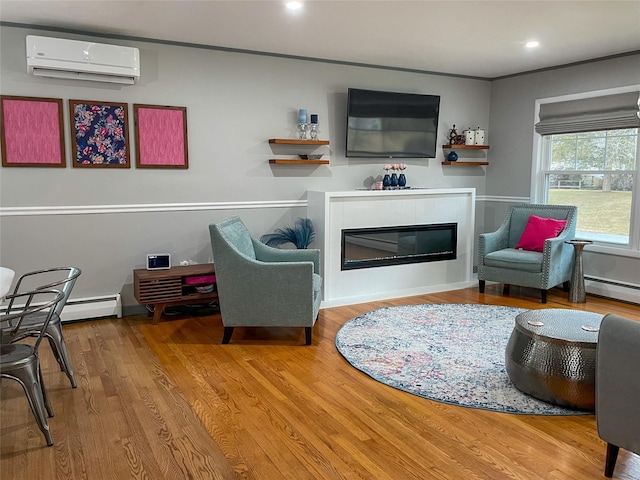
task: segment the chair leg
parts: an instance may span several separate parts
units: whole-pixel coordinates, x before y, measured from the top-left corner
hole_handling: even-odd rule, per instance
[[[305,329],[305,335],[306,345],[311,345],[312,343],[312,327],[304,327]]]
[[[76,388],[77,384],[75,379],[64,340],[60,323],[56,322],[48,325],[45,333],[48,338],[55,356],[61,368],[61,370],[65,372],[70,381],[72,388]]]
[[[38,360],[38,376],[40,388],[41,392],[42,392],[43,402],[49,418],[54,417],[54,412],[49,398],[47,392],[42,375],[41,368]]]
[[[503,287],[503,295],[505,296],[509,296],[510,294],[510,284],[504,284]]]
[[[541,302],[542,304],[546,304],[547,302],[547,290],[543,289],[541,291]]]
[[[614,445],[610,443],[607,443],[606,461],[605,466],[605,471],[604,473],[605,477],[612,478],[619,451],[619,447]]]
[[[223,335],[222,344],[227,344],[229,343],[234,330],[234,327],[224,327],[224,331]]]
[[[11,375],[7,374],[3,374],[4,377],[11,378],[19,382],[23,388],[31,409],[39,428],[44,435],[48,446],[53,446],[53,438],[47,420],[47,413],[43,396],[44,389],[43,385],[39,382],[40,375],[38,371],[37,358],[23,367],[12,371]]]
[[[485,280],[479,280],[479,293],[485,293],[485,287],[486,283]]]

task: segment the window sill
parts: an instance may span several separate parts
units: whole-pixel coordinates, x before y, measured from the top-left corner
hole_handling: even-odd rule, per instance
[[[626,246],[618,246],[598,244],[593,243],[584,249],[585,253],[596,253],[600,254],[613,255],[623,257],[636,258],[640,258],[640,251],[636,250],[633,250]]]

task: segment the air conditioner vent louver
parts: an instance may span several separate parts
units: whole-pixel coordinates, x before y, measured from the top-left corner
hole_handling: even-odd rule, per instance
[[[139,52],[137,48],[47,37],[28,35],[26,39],[27,69],[29,73],[37,76],[125,84],[133,84],[137,82],[140,75]]]

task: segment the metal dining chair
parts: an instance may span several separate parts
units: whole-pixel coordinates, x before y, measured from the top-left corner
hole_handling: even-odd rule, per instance
[[[25,320],[32,315],[39,314],[43,316],[43,321],[36,340],[34,344],[18,343],[0,344],[0,377],[16,380],[22,386],[39,428],[44,435],[48,446],[53,446],[53,439],[46,416],[53,417],[54,413],[44,386],[38,355],[38,349],[50,320],[53,316],[55,308],[62,300],[64,296],[62,292],[54,290],[39,290],[30,292],[6,296],[12,302],[24,303],[24,305],[14,308],[14,313],[0,315],[2,321],[12,326],[14,333],[19,332]]]
[[[68,377],[73,388],[78,387],[76,382],[64,339],[62,329],[61,315],[81,270],[75,267],[56,267],[25,273],[19,278],[14,288],[13,295],[28,291],[53,289],[62,290],[63,298],[56,306],[44,334],[47,338],[57,361],[61,369]],[[45,312],[39,312],[25,316],[21,328],[17,331],[0,318],[0,343],[13,343],[28,337],[38,336],[46,316]],[[8,297],[9,301],[7,308],[7,313],[12,313],[14,301]]]

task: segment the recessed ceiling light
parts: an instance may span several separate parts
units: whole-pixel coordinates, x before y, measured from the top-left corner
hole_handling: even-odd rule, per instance
[[[303,7],[302,2],[298,1],[290,1],[286,3],[286,7],[291,10],[297,10]]]
[[[535,48],[539,46],[541,44],[537,41],[529,41],[524,45],[528,48]]]

